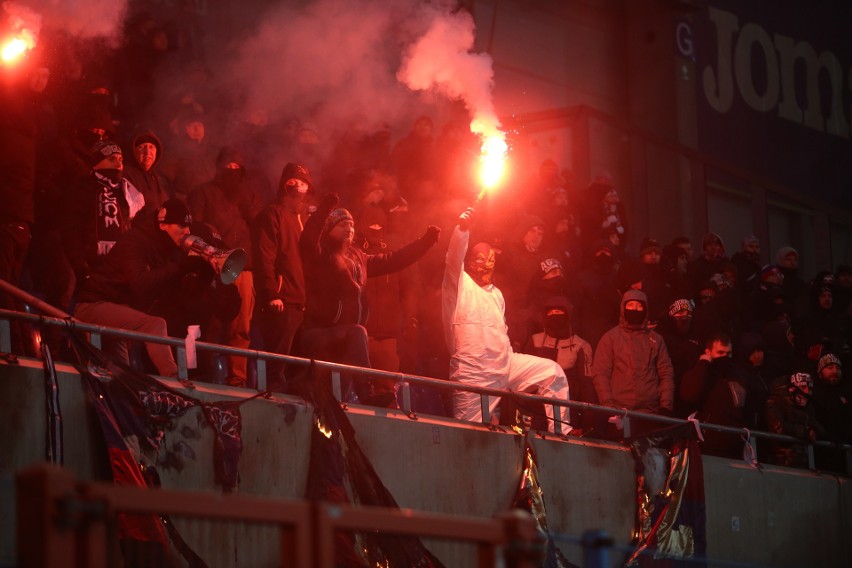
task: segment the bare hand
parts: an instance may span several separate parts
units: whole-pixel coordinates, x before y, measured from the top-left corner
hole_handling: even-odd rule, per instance
[[[268,306],[271,311],[278,312],[283,312],[284,308],[284,304],[282,300],[278,299],[274,299],[269,302]]]

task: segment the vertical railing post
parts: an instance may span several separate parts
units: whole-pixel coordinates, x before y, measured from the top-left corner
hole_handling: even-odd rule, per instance
[[[339,371],[333,370],[331,373],[332,386],[332,390],[335,398],[339,401],[343,401],[341,382],[341,376]]]
[[[626,439],[631,437],[631,431],[630,420],[629,415],[625,414],[622,416],[623,438]]]
[[[185,346],[179,346],[176,350],[176,360],[177,364],[178,380],[182,381],[186,381],[188,377],[187,359],[186,350]]]
[[[489,399],[489,395],[485,394],[480,394],[480,400],[482,419],[482,423],[486,424],[490,424],[491,420],[490,408]]]
[[[506,541],[504,548],[504,558],[506,568],[536,568],[541,566],[546,556],[546,543],[543,534],[539,532],[535,519],[529,512],[516,509],[507,513],[502,514],[497,517],[502,523]]]
[[[409,382],[403,380],[398,383],[400,388],[402,392],[402,410],[409,415],[412,411],[411,402],[411,387]]]
[[[0,352],[7,353],[11,353],[11,329],[10,320],[3,318],[0,321]]]
[[[583,552],[583,568],[609,568],[610,564],[608,556],[608,552],[613,543],[612,539],[605,530],[591,530],[583,533],[581,540]]]
[[[256,386],[258,391],[267,391],[267,382],[266,369],[267,365],[265,359],[259,357],[255,359],[256,367],[256,379],[257,383]]]

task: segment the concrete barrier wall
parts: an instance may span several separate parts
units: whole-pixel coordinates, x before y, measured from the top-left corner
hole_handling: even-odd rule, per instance
[[[778,566],[849,566],[852,499],[848,480],[770,466],[759,471],[740,463],[705,456],[708,552],[713,558]],[[514,432],[497,432],[425,415],[413,420],[400,413],[354,407],[348,410],[358,442],[401,507],[443,513],[489,517],[509,507],[518,485],[523,461],[523,438]],[[578,537],[587,529],[606,529],[621,546],[629,544],[636,511],[636,485],[632,455],[623,447],[578,439],[569,442],[533,436],[550,532]],[[242,406],[243,450],[239,466],[241,494],[298,499],[305,495],[312,413],[302,400],[283,397],[251,400]],[[4,434],[0,439],[3,529],[0,544],[0,563],[15,561],[11,475],[20,468],[45,459],[45,397],[40,363],[22,359],[19,366],[0,366],[0,415]],[[214,492],[213,434],[199,409],[192,409],[168,426],[157,462],[164,487]],[[83,479],[106,479],[109,474],[98,425],[87,406],[80,376],[69,366],[60,366],[60,398],[64,422],[65,465]],[[275,556],[274,530],[252,526],[192,528],[179,522],[189,543],[215,566],[249,565]],[[449,566],[470,566],[472,546],[429,540],[426,545]],[[236,399],[252,393],[200,383],[190,394],[204,400]],[[568,542],[559,546],[571,562],[582,564],[581,550]],[[620,554],[611,554],[613,565],[618,565]]]

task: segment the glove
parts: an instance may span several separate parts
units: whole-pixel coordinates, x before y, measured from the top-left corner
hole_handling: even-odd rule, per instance
[[[427,240],[433,243],[437,242],[439,238],[441,232],[441,228],[437,226],[433,225],[428,225],[423,237]]]
[[[322,198],[320,202],[319,209],[325,209],[330,210],[334,208],[339,202],[339,195],[336,193],[329,193]]]
[[[616,215],[612,214],[607,217],[602,224],[602,228],[607,228],[612,225],[617,223],[618,222],[618,218]]]
[[[459,226],[460,230],[465,231],[469,230],[470,226],[472,223],[475,211],[472,207],[468,207],[459,217]]]

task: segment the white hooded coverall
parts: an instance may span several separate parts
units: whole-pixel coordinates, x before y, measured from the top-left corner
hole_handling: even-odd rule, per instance
[[[568,383],[563,370],[555,361],[512,351],[505,320],[505,302],[501,291],[492,284],[480,286],[463,269],[470,233],[456,227],[450,239],[442,288],[442,317],[447,345],[450,355],[450,379],[473,386],[509,390],[521,392],[532,386],[538,386],[540,395],[568,400]],[[466,392],[454,392],[454,415],[456,419],[481,422],[480,394]],[[563,431],[568,432],[568,409],[562,407]],[[545,405],[551,430],[553,426],[553,406]],[[489,408],[492,413],[500,400],[492,396],[489,401]]]

